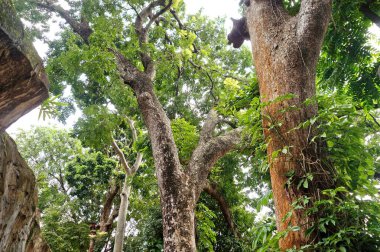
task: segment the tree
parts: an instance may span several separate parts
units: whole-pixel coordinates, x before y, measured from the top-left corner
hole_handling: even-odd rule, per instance
[[[236,47],[240,46],[244,39],[250,38],[252,46],[254,65],[258,77],[262,107],[262,124],[267,144],[267,157],[270,164],[271,182],[275,207],[277,229],[283,236],[279,243],[281,250],[300,247],[308,244],[317,243],[320,238],[314,227],[325,214],[322,210],[313,212],[307,211],[314,207],[321,198],[320,192],[326,189],[335,188],[339,182],[336,176],[336,171],[332,164],[326,157],[328,151],[323,141],[318,140],[317,120],[318,110],[316,94],[316,71],[322,45],[332,11],[332,1],[326,0],[316,1],[312,0],[294,1],[265,1],[253,0],[244,2],[247,6],[246,17],[240,20],[234,21],[234,28],[229,37],[230,42]],[[347,12],[339,14],[347,17]],[[367,82],[368,87],[372,82]]]
[[[312,201],[318,198],[318,190],[329,188],[334,185],[333,171],[327,166],[323,164],[319,146],[311,141],[315,135],[314,124],[307,127],[299,127],[317,115],[316,92],[315,81],[318,58],[331,13],[331,0],[323,1],[303,0],[300,9],[296,16],[291,16],[284,7],[282,1],[252,1],[247,12],[247,25],[251,39],[254,58],[254,63],[259,82],[261,102],[266,104],[262,111],[264,134],[268,142],[267,153],[270,164],[271,181],[275,205],[278,232],[285,231],[291,226],[300,227],[301,231],[291,232],[280,241],[280,249],[288,249],[294,246],[299,247],[312,241],[317,237],[313,235],[307,236],[307,231],[315,222],[315,216],[306,216],[300,211],[296,211],[292,206],[296,200],[300,200],[305,196],[312,197]],[[310,174],[313,178],[310,187],[297,189],[298,182]],[[292,184],[288,185],[289,175],[292,174]],[[290,217],[286,216],[291,213]]]
[[[39,210],[42,214],[43,234],[54,251],[84,251],[88,249],[93,252],[95,248],[106,246],[105,235],[110,235],[113,229],[113,224],[118,214],[118,206],[121,178],[116,169],[116,161],[99,152],[84,149],[78,139],[71,137],[67,131],[41,127],[34,128],[28,132],[22,131],[17,134],[17,141],[22,155],[30,165],[37,177],[37,182],[39,189]]]
[[[137,156],[132,168],[128,163],[123,152],[120,149],[118,145],[114,139],[112,142],[112,146],[114,150],[118,156],[121,163],[125,171],[126,175],[124,179],[123,185],[121,193],[121,199],[116,229],[115,242],[113,252],[119,252],[123,251],[124,237],[125,234],[126,216],[128,208],[131,189],[131,178],[135,175],[141,164],[143,156],[141,152],[137,152]],[[137,133],[136,129],[132,120],[128,118],[128,122],[132,132],[132,137],[133,141],[132,144],[137,141]]]

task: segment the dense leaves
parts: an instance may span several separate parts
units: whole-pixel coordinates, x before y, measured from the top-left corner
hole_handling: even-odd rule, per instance
[[[229,226],[218,200],[203,192],[196,207],[196,236],[198,251],[278,251],[278,240],[287,234],[276,232],[266,150],[261,123],[262,118],[257,79],[251,65],[251,52],[245,47],[239,51],[234,51],[227,45],[223,19],[210,19],[200,14],[186,15],[183,1],[174,1],[172,11],[164,14],[152,27],[149,33],[149,43],[140,46],[134,27],[135,14],[150,1],[96,1],[67,1],[69,14],[77,21],[88,20],[92,33],[87,43],[66,24],[56,40],[50,42],[46,68],[52,85],[50,91],[56,98],[44,105],[46,114],[59,114],[60,120],[65,121],[75,108],[81,110],[82,115],[74,126],[73,134],[66,131],[38,127],[29,132],[20,132],[17,137],[20,151],[36,173],[39,189],[39,207],[42,214],[42,227],[44,235],[53,251],[87,251],[89,244],[89,224],[98,222],[107,191],[112,186],[121,185],[124,175],[110,145],[115,139],[131,165],[135,159],[137,150],[144,154],[143,164],[131,181],[132,187],[124,251],[161,251],[163,247],[162,220],[159,195],[150,143],[140,115],[134,93],[121,81],[114,57],[110,49],[117,49],[139,69],[144,69],[140,57],[141,52],[149,52],[157,65],[154,88],[169,118],[182,166],[186,166],[199,140],[199,132],[208,111],[212,108],[218,111],[224,124],[218,125],[216,133],[223,132],[228,127],[244,126],[244,139],[249,145],[246,149],[230,153],[217,162],[208,178],[225,201],[232,216],[233,228]],[[326,212],[309,231],[318,233],[319,242],[301,249],[319,251],[378,251],[380,244],[380,209],[377,180],[380,176],[379,113],[380,76],[376,74],[379,66],[379,50],[370,45],[371,37],[367,34],[372,22],[359,10],[364,1],[335,1],[332,21],[325,40],[317,72],[319,115],[298,127],[317,126],[318,135],[309,141],[322,142],[327,155],[324,162],[335,167],[338,187],[320,192],[321,198],[314,206],[306,209],[308,198],[303,198],[294,203],[294,207],[305,209],[307,213]],[[23,19],[34,24],[29,36],[42,37],[49,27],[40,25],[46,20],[56,20],[55,13],[37,8],[37,1],[14,0],[15,5]],[[113,235],[110,231],[104,239],[98,239],[97,250],[112,246]],[[285,1],[285,6],[291,15],[297,15],[301,1]],[[133,134],[127,124],[128,117],[136,121],[138,141],[132,142]],[[297,183],[297,188],[307,188],[314,177],[310,174]],[[373,3],[370,8],[379,13],[379,4]],[[117,196],[113,206],[118,207]],[[298,226],[288,230],[299,230]]]

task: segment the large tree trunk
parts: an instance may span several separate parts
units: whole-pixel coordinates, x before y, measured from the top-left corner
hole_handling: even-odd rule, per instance
[[[292,204],[303,197],[315,197],[319,190],[331,185],[331,180],[325,181],[328,174],[321,165],[318,146],[313,146],[310,141],[315,135],[315,127],[296,128],[317,115],[317,103],[312,101],[316,96],[315,78],[316,74],[316,66],[323,39],[331,13],[331,0],[302,0],[300,12],[294,17],[288,15],[282,4],[282,0],[252,0],[247,11],[247,24],[252,44],[254,63],[259,82],[261,102],[266,106],[262,109],[264,134],[268,144],[267,150],[275,207],[278,231],[284,231],[290,226],[299,226],[301,231],[289,232],[287,236],[280,241],[281,250],[300,246],[311,242],[317,238],[312,235],[307,237],[305,233],[308,228],[314,224],[314,216],[306,216],[300,211],[293,211]],[[298,183],[308,174],[313,174],[314,178],[306,188],[297,188]],[[289,212],[293,213],[288,219],[284,219]],[[285,183],[291,181],[290,187]],[[290,94],[295,96],[286,98]],[[317,176],[320,172],[324,175]]]
[[[165,251],[196,251],[195,230],[194,220],[195,216],[194,210],[195,204],[192,198],[193,196],[191,191],[184,184],[182,188],[173,188],[169,191],[176,191],[173,196],[166,188],[165,190],[166,198],[161,197],[161,205],[163,217],[163,230]],[[175,199],[173,202],[167,199]]]
[[[139,106],[143,116],[144,121],[147,127],[152,144],[153,153],[161,199],[161,207],[163,216],[164,240],[165,251],[196,251],[194,227],[194,197],[192,191],[193,186],[189,182],[188,177],[182,170],[172,132],[169,120],[160,103],[154,93],[152,84],[149,81],[137,87],[133,86],[136,94]]]
[[[177,148],[172,133],[170,121],[153,91],[153,86],[151,82],[148,78],[140,77],[140,84],[130,83],[136,95],[139,107],[148,130],[152,145],[153,152],[160,195],[163,218],[164,251],[196,251],[194,219],[194,209],[197,201],[207,181],[207,177],[215,162],[229,151],[237,146],[240,141],[241,128],[235,129],[216,137],[213,136],[214,129],[220,121],[215,111],[211,111],[203,126],[199,143],[193,153],[190,161],[188,167],[182,168],[179,159]]]

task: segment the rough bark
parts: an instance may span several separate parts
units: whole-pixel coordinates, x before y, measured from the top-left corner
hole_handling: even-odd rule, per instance
[[[140,110],[148,130],[151,141],[161,199],[161,204],[163,219],[163,225],[164,243],[165,251],[196,251],[194,229],[194,216],[195,196],[193,192],[193,184],[190,183],[190,178],[183,172],[174,140],[171,129],[170,122],[160,103],[154,93],[152,83],[146,82],[143,89],[137,88],[135,90]]]
[[[90,241],[89,245],[88,252],[92,252],[95,250],[96,242],[96,236],[98,230],[103,233],[108,233],[112,232],[114,220],[118,217],[118,211],[119,211],[118,207],[114,205],[114,200],[120,190],[120,185],[116,184],[111,181],[111,184],[107,191],[102,210],[99,223],[94,223],[90,224],[90,231],[89,235],[90,237]]]
[[[112,184],[109,189],[106,195],[105,201],[104,203],[102,212],[99,225],[99,231],[102,232],[108,232],[112,229],[112,225],[114,220],[117,216],[118,209],[113,206],[113,203],[116,196],[120,191],[120,186],[118,185]]]
[[[40,232],[37,205],[37,192],[34,174],[21,157],[14,142],[5,132],[0,134],[0,251],[11,252],[36,251],[51,251],[41,237]]]
[[[316,94],[315,82],[317,61],[331,13],[331,0],[303,0],[298,14],[294,17],[289,15],[284,8],[281,0],[251,0],[250,5],[247,10],[247,23],[252,44],[254,63],[259,82],[261,102],[266,105],[262,110],[264,134],[268,144],[267,150],[275,207],[278,231],[284,231],[290,226],[300,226],[300,231],[288,233],[286,237],[280,240],[280,250],[296,247],[310,243],[318,239],[313,235],[306,237],[305,232],[314,223],[315,217],[303,215],[301,211],[293,211],[292,203],[304,196],[313,197],[318,194],[318,190],[330,186],[333,182],[326,177],[331,176],[320,164],[320,156],[317,146],[310,145],[310,139],[315,135],[314,127],[296,129],[300,124],[316,116],[318,108],[315,102],[304,104],[307,100],[315,98]],[[300,179],[308,173],[312,173],[314,177],[312,184],[308,189],[303,188],[297,189],[297,185],[285,186],[290,172],[294,173],[293,183],[297,183]],[[295,96],[287,99],[280,99],[290,93]],[[290,218],[283,220],[288,212],[293,212]],[[281,152],[284,148],[288,151]]]
[[[31,43],[25,37],[23,28],[20,20],[16,16],[13,9],[8,1],[4,0],[0,0],[0,130],[4,130],[19,118],[37,106],[48,97],[48,81],[43,69],[42,62]]]
[[[6,0],[0,0],[0,251],[10,252],[39,251],[51,251],[42,238],[39,225],[39,214],[37,208],[37,192],[34,174],[19,154],[15,142],[3,131],[10,125],[23,115],[37,106],[48,97],[48,82],[42,67],[42,62],[31,43],[26,40],[21,22],[16,16],[10,2]]]

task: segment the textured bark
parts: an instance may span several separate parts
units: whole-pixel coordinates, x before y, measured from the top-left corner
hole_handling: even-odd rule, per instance
[[[31,43],[24,36],[24,31],[20,20],[16,16],[13,9],[7,0],[0,0],[0,131],[5,129],[23,115],[39,105],[42,101],[48,97],[48,82],[42,66],[42,62]]]
[[[36,251],[51,251],[42,239],[40,234],[37,205],[37,192],[34,174],[19,154],[15,142],[5,133],[1,133],[0,136],[0,251],[11,252]]]
[[[42,67],[42,62],[31,43],[24,38],[24,32],[21,22],[16,16],[10,2],[6,0],[0,0],[0,251],[10,252],[39,251],[51,251],[40,235],[39,218],[37,207],[37,192],[34,174],[20,155],[14,142],[3,130],[23,115],[37,106],[48,97],[48,82]]]
[[[139,107],[148,130],[151,141],[161,199],[161,204],[163,219],[163,229],[165,251],[196,251],[194,227],[194,216],[195,196],[193,192],[193,184],[191,184],[188,176],[182,170],[177,150],[171,130],[170,121],[153,91],[153,87],[150,81],[140,85],[134,89],[138,100]]]
[[[99,225],[99,231],[104,232],[109,232],[112,228],[113,221],[114,221],[117,216],[118,209],[116,209],[113,203],[116,196],[120,191],[120,186],[113,184],[112,184],[108,190],[103,207]]]
[[[281,250],[310,243],[317,239],[313,235],[306,237],[305,232],[314,222],[314,216],[304,216],[301,212],[292,210],[292,203],[304,196],[312,197],[317,194],[319,189],[332,184],[330,179],[326,180],[326,176],[331,176],[320,164],[320,155],[316,146],[311,146],[309,141],[315,134],[313,127],[297,129],[299,125],[313,117],[317,114],[317,106],[315,102],[308,105],[304,104],[306,100],[315,98],[316,94],[315,82],[316,72],[316,66],[324,35],[331,15],[331,0],[303,0],[298,14],[293,17],[288,14],[283,7],[281,0],[251,0],[250,6],[247,11],[247,23],[252,44],[254,63],[259,82],[261,100],[266,106],[262,109],[264,134],[268,143],[267,151],[274,199],[278,231],[285,231],[289,225],[301,227],[299,232],[291,232],[279,242]],[[295,183],[307,173],[315,174],[312,184],[308,190],[301,189],[297,190],[297,184],[286,187],[289,172],[294,172]],[[293,93],[293,98],[283,100],[281,97]],[[288,212],[292,212],[291,218],[282,221]],[[289,151],[285,154],[280,151],[287,147]],[[275,158],[275,153],[279,151],[279,156]],[[318,172],[323,174],[318,178]]]

